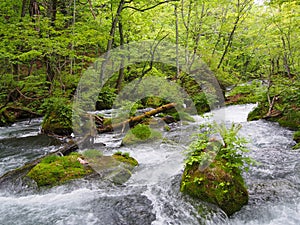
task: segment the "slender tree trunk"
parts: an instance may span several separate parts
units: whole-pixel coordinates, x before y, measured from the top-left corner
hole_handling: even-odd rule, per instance
[[[230,34],[226,45],[220,60],[218,65],[217,68],[219,69],[221,66],[226,55],[228,51],[230,46],[231,46],[233,39],[233,37],[237,27],[239,19],[239,17],[237,17],[235,22],[234,25],[234,26]]]
[[[22,6],[21,17],[25,17],[26,13],[27,4],[27,0],[22,0]]]
[[[179,41],[179,37],[178,22],[178,15],[177,6],[175,3],[174,8],[175,20],[175,24],[176,40],[176,71],[175,80],[177,80],[179,78],[180,72],[178,57],[180,56],[178,56],[179,52],[178,54]]]
[[[234,25],[231,31],[224,50],[220,60],[217,67],[219,69],[221,66],[224,60],[226,55],[228,52],[230,47],[231,47],[234,35],[237,28],[241,20],[245,15],[247,12],[251,7],[252,1],[250,0],[243,0],[245,1],[238,0],[236,6],[237,15],[235,20]]]
[[[57,0],[52,0],[51,3],[50,11],[51,17],[51,26],[55,26],[56,17],[57,11]]]
[[[283,46],[284,55],[283,56],[283,64],[289,78],[291,79],[291,74],[289,65],[288,61],[288,57],[286,47],[286,43],[284,37],[281,37],[282,42]]]
[[[109,35],[109,39],[107,44],[106,53],[107,51],[106,58],[103,62],[101,67],[100,76],[100,82],[104,81],[103,80],[104,73],[107,61],[107,60],[109,57],[109,52],[112,48],[113,43],[114,41],[114,37],[116,29],[119,19],[120,16],[123,9],[124,4],[126,3],[125,0],[121,0],[119,3],[117,11],[112,23]]]
[[[119,73],[116,85],[117,92],[119,93],[121,90],[122,83],[124,76],[124,57],[126,56],[122,55],[122,58],[120,64]],[[124,47],[124,43],[125,45],[124,41],[123,28],[122,23],[119,19],[119,29],[120,43],[120,47],[123,51]]]
[[[190,32],[191,14],[192,8],[192,1],[189,1],[188,10],[187,16],[184,12],[185,5],[184,4],[184,0],[182,0],[181,3],[181,18],[182,18],[185,29],[186,34],[185,41],[186,39],[185,48],[185,63],[187,68],[188,68],[189,62],[189,49],[188,51],[189,43],[188,43]]]
[[[49,57],[45,56],[44,58],[46,66],[46,72],[47,74],[46,81],[49,82],[48,87],[50,91],[52,84],[55,77],[55,73],[54,69],[52,65],[51,59]]]

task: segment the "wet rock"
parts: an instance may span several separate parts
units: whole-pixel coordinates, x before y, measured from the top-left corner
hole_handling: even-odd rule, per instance
[[[195,163],[190,166],[185,168],[182,179],[181,186],[181,191],[191,196],[210,203],[215,204],[218,206],[229,216],[238,211],[242,208],[242,206],[248,203],[248,193],[241,175],[232,171],[226,170],[226,161],[216,161],[208,167],[203,170],[199,169],[199,164]]]
[[[31,191],[37,191],[42,187],[51,187],[63,184],[70,180],[82,178],[89,178],[93,177],[101,181],[106,182],[108,181],[115,184],[124,184],[131,176],[131,172],[138,164],[136,160],[126,154],[114,156],[104,156],[101,154],[95,154],[93,149],[93,153],[86,156],[82,154],[74,152],[67,156],[59,156],[55,154],[52,154],[29,163],[22,167],[7,173],[0,177],[0,189],[7,189],[15,193],[19,193]],[[84,165],[79,162],[84,161]]]

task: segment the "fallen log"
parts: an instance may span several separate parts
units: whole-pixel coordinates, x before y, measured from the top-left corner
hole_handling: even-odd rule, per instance
[[[112,131],[120,128],[125,129],[123,128],[127,125],[125,124],[135,124],[141,122],[143,119],[148,118],[157,114],[173,108],[176,106],[176,103],[169,103],[155,109],[148,111],[140,115],[132,117],[122,122],[114,124],[110,124],[99,128],[97,128],[98,133],[102,133]]]

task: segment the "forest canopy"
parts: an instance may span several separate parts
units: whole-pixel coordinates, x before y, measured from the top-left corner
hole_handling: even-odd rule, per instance
[[[63,112],[69,109],[79,81],[84,71],[98,58],[111,49],[138,41],[151,39],[159,42],[163,40],[186,49],[184,57],[187,67],[192,64],[196,56],[200,56],[217,78],[223,90],[234,87],[240,88],[234,93],[241,96],[253,95],[250,101],[260,102],[259,117],[269,117],[280,114],[284,121],[291,119],[289,127],[299,128],[299,112],[300,105],[299,80],[300,60],[299,23],[300,5],[298,1],[273,0],[258,4],[252,0],[217,1],[199,0],[153,0],[147,1],[115,0],[19,0],[17,1],[1,1],[0,6],[0,118],[0,125],[6,125],[18,119],[45,115],[49,110],[58,109]],[[176,82],[186,89],[200,110],[207,111],[207,98],[188,76],[177,66],[164,65],[150,61],[122,68],[108,81],[100,94],[96,106],[101,109],[111,106],[114,99],[126,84],[149,73]],[[253,89],[253,86],[238,86],[252,81],[264,88]],[[156,105],[163,105],[164,101],[157,101]],[[148,104],[153,104],[153,97]],[[141,104],[147,104],[146,99]],[[255,93],[250,92],[257,89]]]

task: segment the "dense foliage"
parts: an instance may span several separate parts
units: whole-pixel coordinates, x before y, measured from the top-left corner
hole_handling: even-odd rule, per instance
[[[295,123],[299,124],[299,114],[294,115],[294,111],[299,111],[299,71],[300,67],[299,54],[300,45],[298,40],[299,34],[298,18],[300,7],[298,1],[266,1],[262,6],[252,0],[232,1],[207,1],[176,0],[158,1],[90,0],[86,1],[70,0],[20,0],[16,1],[1,1],[0,6],[0,81],[0,125],[5,125],[17,119],[51,114],[49,104],[60,104],[60,101],[47,100],[60,98],[62,102],[71,103],[77,84],[84,70],[102,54],[118,46],[136,41],[152,39],[158,43],[163,40],[187,49],[184,56],[186,66],[190,68],[198,55],[215,74],[224,90],[233,85],[237,87],[229,98],[229,103],[261,102],[261,109],[259,117],[270,116],[274,110],[279,110],[284,120],[291,117],[295,118],[287,126]],[[105,87],[100,94],[96,107],[100,109],[111,107],[117,94],[130,82],[151,73],[177,83],[192,97],[199,113],[209,110],[208,104],[210,96],[205,96],[198,85],[182,71],[180,65],[174,66],[149,61],[120,69],[113,77],[106,82]],[[249,86],[238,85],[247,82],[257,80]],[[235,101],[239,96],[243,99]],[[160,101],[154,104],[164,104]],[[171,57],[178,58],[178,54]],[[260,83],[264,87],[257,87]]]

